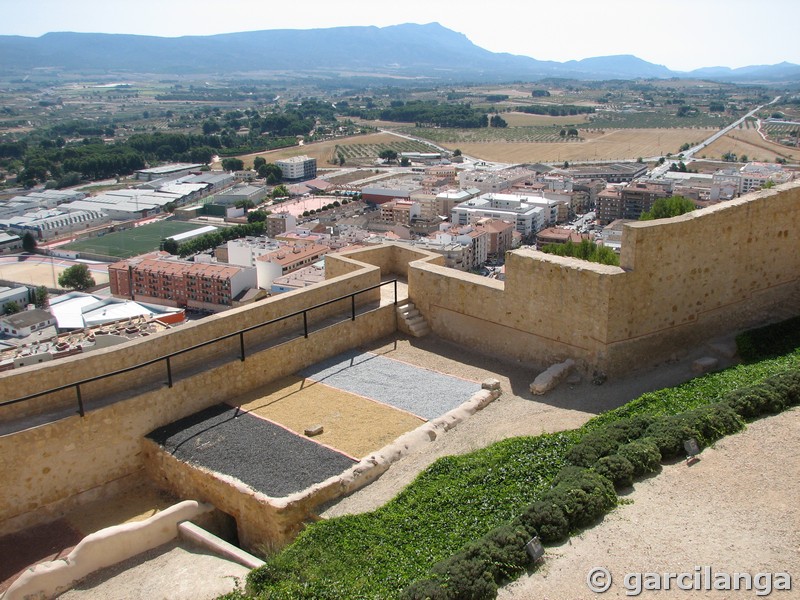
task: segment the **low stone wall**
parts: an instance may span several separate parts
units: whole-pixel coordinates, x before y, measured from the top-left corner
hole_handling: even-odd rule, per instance
[[[237,523],[240,546],[254,554],[263,555],[279,548],[293,540],[305,522],[315,517],[315,509],[321,504],[346,495],[371,482],[388,469],[390,465],[422,445],[435,440],[441,433],[450,429],[500,396],[499,383],[480,391],[462,405],[402,436],[382,449],[368,456],[340,475],[332,477],[301,492],[282,498],[272,498],[253,490],[237,479],[180,461],[149,439],[142,439],[142,450],[146,470],[156,484],[169,489],[178,496],[201,498],[234,517]]]
[[[151,361],[176,351],[293,313],[380,283],[380,270],[372,266],[362,264],[357,271],[328,280],[310,288],[282,294],[258,303],[234,309],[177,327],[153,337],[143,338],[121,345],[51,362],[0,373],[0,398],[12,399]],[[82,386],[81,392],[87,400],[105,397],[149,384],[162,385],[166,380],[166,365],[163,362]],[[222,342],[187,352],[172,359],[172,372],[193,371],[201,365],[227,359],[239,353],[239,339],[237,335]],[[0,422],[66,407],[78,407],[74,388],[30,401],[0,408]],[[303,326],[302,315],[246,333],[246,347],[257,346],[270,337]],[[309,325],[313,325],[330,316],[350,309],[350,299],[309,312]],[[380,289],[357,295],[357,306],[380,301]]]
[[[308,339],[301,337],[248,356],[244,362],[237,359],[219,364],[209,364],[191,376],[176,381],[172,389],[162,384],[127,399],[87,412],[85,417],[74,416],[0,438],[0,535],[60,516],[72,503],[71,498],[137,472],[142,468],[141,439],[153,429],[244,393],[347,350],[389,335],[395,331],[394,305],[389,305],[358,316],[355,321],[347,320],[312,332]]]

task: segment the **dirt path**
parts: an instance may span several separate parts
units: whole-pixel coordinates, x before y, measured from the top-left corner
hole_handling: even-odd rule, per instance
[[[695,573],[695,567],[709,566],[715,573],[790,573],[794,591],[773,591],[772,598],[797,598],[800,585],[800,448],[796,443],[800,436],[800,410],[794,410],[753,423],[742,433],[724,439],[702,453],[700,461],[689,467],[682,462],[665,467],[662,473],[636,484],[625,500],[633,504],[622,505],[596,526],[585,531],[560,547],[550,547],[540,570],[507,586],[498,596],[501,600],[627,598],[630,589],[625,587],[625,574],[638,572],[673,573]],[[755,584],[751,591],[688,591],[672,589],[668,592],[642,591],[639,597],[733,600],[757,597]],[[612,589],[603,594],[592,593],[587,586],[586,577],[593,567],[605,567],[613,577]],[[628,583],[635,589],[635,579]]]

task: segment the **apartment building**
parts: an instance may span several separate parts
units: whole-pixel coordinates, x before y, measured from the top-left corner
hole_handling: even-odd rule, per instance
[[[638,220],[644,212],[649,212],[657,199],[670,197],[671,193],[671,185],[667,186],[658,185],[651,183],[634,183],[625,187],[621,190],[622,212],[621,218],[628,219]]]
[[[544,198],[511,194],[504,194],[488,193],[459,204],[453,208],[451,219],[454,225],[465,225],[474,223],[484,218],[492,218],[509,221],[515,224],[515,229],[523,236],[529,236],[544,228],[557,222],[558,216],[558,202]]]
[[[403,225],[410,227],[413,221],[421,217],[421,208],[420,204],[411,200],[401,200],[397,199],[380,205],[380,219],[386,223],[391,223]]]
[[[596,214],[598,222],[602,225],[606,225],[614,221],[622,218],[623,210],[621,192],[618,186],[608,187],[601,192],[597,194]]]
[[[475,224],[476,230],[483,231],[488,235],[488,256],[503,257],[505,253],[513,248],[513,240],[514,224],[510,222],[498,219],[486,218],[478,220]]]
[[[114,263],[108,267],[109,279],[112,295],[148,303],[213,311],[220,311],[231,307],[233,298],[256,285],[256,269],[227,264],[190,262],[177,259],[164,252],[155,252]]]
[[[275,164],[281,169],[283,179],[291,180],[315,179],[317,172],[317,164],[316,159],[303,155],[275,161]]]

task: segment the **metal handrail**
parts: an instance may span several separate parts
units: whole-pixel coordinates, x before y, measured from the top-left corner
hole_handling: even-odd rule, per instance
[[[78,405],[78,412],[82,418],[85,413],[80,386],[86,384],[126,373],[165,361],[168,380],[168,387],[173,387],[172,367],[170,359],[179,355],[238,336],[240,337],[240,361],[246,361],[244,334],[266,326],[298,316],[303,314],[303,323],[304,337],[308,338],[309,333],[307,313],[312,311],[337,302],[351,298],[351,321],[355,320],[356,314],[355,296],[390,284],[394,284],[394,305],[398,303],[397,286],[397,279],[392,279],[337,298],[326,301],[292,313],[199,343],[176,351],[169,354],[134,365],[39,392],[10,400],[0,401],[0,408],[6,406],[24,402],[42,396],[66,390],[74,387],[76,391],[76,397]]]

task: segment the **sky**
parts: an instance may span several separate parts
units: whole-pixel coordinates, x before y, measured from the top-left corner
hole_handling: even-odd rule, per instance
[[[546,60],[564,61],[626,53],[680,72],[710,66],[736,67],[784,62],[800,64],[800,2],[796,0],[672,0],[659,2],[652,0],[534,0],[489,2],[485,0],[299,0],[291,1],[265,0],[0,0],[3,18],[0,22],[0,34],[36,37],[52,31],[123,33],[172,37],[273,29],[305,29],[347,26],[385,26],[398,24],[437,22],[468,37],[475,44],[493,52],[506,52]]]

